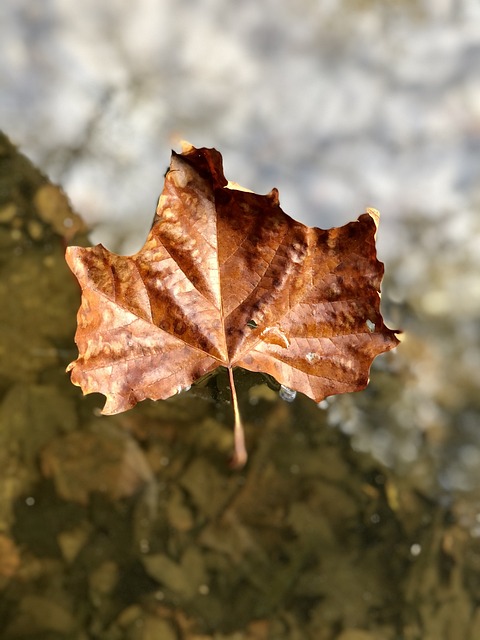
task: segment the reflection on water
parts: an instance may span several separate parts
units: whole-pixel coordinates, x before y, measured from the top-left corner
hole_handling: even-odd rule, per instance
[[[318,406],[245,371],[235,372],[251,457],[245,470],[233,473],[226,463],[232,447],[231,410],[227,376],[224,371],[167,402],[143,403],[125,415],[99,417],[100,396],[82,398],[63,371],[74,355],[73,337],[79,292],[64,263],[61,219],[75,220],[62,199],[54,223],[34,198],[45,181],[2,140],[4,166],[0,207],[0,393],[0,629],[2,638],[67,639],[258,640],[274,639],[349,640],[477,639],[480,635],[480,613],[476,610],[480,586],[480,515],[478,424],[479,407],[473,369],[478,363],[478,314],[465,303],[461,314],[438,312],[442,290],[470,263],[465,255],[447,268],[430,253],[429,268],[408,285],[403,263],[391,266],[386,291],[398,296],[395,306],[385,297],[385,308],[395,324],[407,329],[400,349],[377,360],[366,392],[332,398]],[[413,262],[420,250],[412,235],[409,245]],[[430,298],[424,298],[428,278]]]

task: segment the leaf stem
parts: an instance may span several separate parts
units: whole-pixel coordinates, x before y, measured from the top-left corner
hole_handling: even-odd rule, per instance
[[[245,445],[244,427],[241,420],[234,380],[232,367],[228,367],[228,371],[231,391],[234,416],[234,453],[230,463],[230,466],[237,469],[242,468],[246,463],[248,456]]]

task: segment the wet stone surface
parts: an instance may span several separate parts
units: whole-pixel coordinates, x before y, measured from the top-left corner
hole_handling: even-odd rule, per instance
[[[479,636],[480,530],[476,432],[479,409],[472,366],[478,361],[478,339],[471,330],[479,318],[473,306],[459,315],[438,312],[440,297],[425,299],[420,280],[407,287],[404,264],[392,265],[384,290],[405,296],[400,304],[384,298],[385,309],[406,332],[401,347],[376,363],[366,392],[330,399],[319,407],[301,395],[280,399],[278,385],[242,370],[235,373],[251,458],[243,472],[231,472],[227,463],[233,440],[227,374],[223,371],[166,402],[144,402],[127,414],[100,417],[101,396],[82,397],[63,371],[75,354],[73,338],[80,293],[63,260],[65,242],[85,243],[84,230],[64,199],[3,137],[0,141],[0,574],[0,634],[3,639],[134,640],[292,640],[476,640]],[[434,263],[424,276],[441,292],[459,270],[469,267],[468,256],[446,268]],[[411,256],[418,251],[412,231]]]

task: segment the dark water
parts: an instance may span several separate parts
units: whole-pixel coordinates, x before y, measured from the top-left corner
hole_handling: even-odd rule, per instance
[[[477,436],[480,407],[474,370],[479,360],[476,310],[453,313],[438,312],[441,299],[425,301],[425,282],[434,282],[438,292],[466,258],[442,271],[432,250],[429,272],[419,270],[409,282],[404,261],[389,265],[383,306],[392,323],[406,330],[401,348],[377,360],[366,392],[335,398],[319,407],[300,395],[291,404],[280,399],[271,382],[243,371],[235,371],[251,461],[241,473],[229,470],[227,462],[233,444],[227,375],[223,372],[169,402],[144,402],[128,413],[109,418],[100,416],[101,396],[83,398],[64,373],[66,364],[76,356],[73,338],[80,291],[63,261],[66,234],[77,232],[76,242],[86,242],[82,227],[59,192],[49,190],[44,179],[2,138],[0,152],[0,638],[10,639],[259,640],[440,640],[475,640],[480,638],[480,460]],[[413,230],[408,238],[411,256],[422,250]],[[422,222],[405,221],[407,231]]]

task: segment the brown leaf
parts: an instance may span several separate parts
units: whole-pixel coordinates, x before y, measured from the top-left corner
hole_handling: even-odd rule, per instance
[[[19,552],[13,540],[4,533],[0,533],[0,586],[1,586],[3,579],[9,579],[15,575],[20,565],[20,557]]]
[[[129,409],[142,399],[164,399],[188,387],[201,376],[222,365],[229,369],[234,407],[238,414],[231,368],[238,366],[272,375],[279,383],[309,396],[317,402],[330,395],[363,389],[368,382],[370,366],[375,356],[396,346],[395,332],[385,327],[379,308],[379,291],[384,265],[376,259],[375,238],[378,213],[370,208],[354,222],[327,231],[297,223],[280,209],[277,189],[262,197],[227,182],[223,174],[221,155],[214,149],[186,147],[181,155],[174,152],[152,228],[143,248],[134,256],[117,256],[100,245],[91,248],[69,247],[66,258],[83,290],[76,337],[80,357],[69,365],[72,382],[82,387],[83,393],[100,392],[108,397],[102,413],[113,414]],[[236,428],[237,463],[242,445],[241,427]]]
[[[58,494],[65,500],[87,504],[91,493],[98,492],[105,494],[115,500],[133,495],[143,486],[152,480],[152,474],[142,451],[131,437],[112,426],[112,429],[99,429],[93,428],[82,431],[74,431],[53,439],[43,450],[41,456],[41,467],[44,475],[53,479]]]

